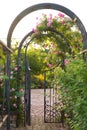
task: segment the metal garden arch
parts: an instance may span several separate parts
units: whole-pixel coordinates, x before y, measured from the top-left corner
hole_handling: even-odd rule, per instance
[[[79,29],[81,32],[83,43],[83,49],[87,49],[87,34],[85,28],[83,24],[76,14],[75,15],[72,11],[65,7],[57,4],[51,3],[40,3],[42,4],[37,4],[30,7],[29,7],[21,12],[14,20],[11,25],[8,32],[7,39],[7,45],[10,49],[11,47],[11,43],[12,35],[14,30],[17,25],[24,17],[32,12],[39,10],[46,9],[51,9],[63,12],[64,13],[69,16],[73,21],[74,19],[76,23],[79,28]],[[9,125],[8,124],[7,130],[11,129],[10,128],[10,108],[9,110],[10,106],[10,97],[9,99],[10,91],[10,80],[7,81],[8,91],[8,95],[7,93],[8,97],[7,95],[8,99],[7,98],[8,102],[8,113],[9,117],[8,115],[8,119],[7,121]],[[10,61],[10,54],[8,54],[7,57],[7,74],[10,78],[10,65],[9,67]]]

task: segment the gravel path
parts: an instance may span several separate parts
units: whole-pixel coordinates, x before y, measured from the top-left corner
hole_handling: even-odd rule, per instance
[[[31,115],[34,116],[44,116],[44,89],[32,89],[31,92]]]

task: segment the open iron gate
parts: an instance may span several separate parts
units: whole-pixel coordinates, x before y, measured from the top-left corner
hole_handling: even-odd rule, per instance
[[[63,123],[63,120],[62,109],[58,109],[60,108],[59,104],[60,105],[58,92],[58,88],[55,86],[53,82],[54,78],[54,70],[46,70],[48,71],[44,71],[44,122],[47,123]],[[30,81],[31,83],[30,76],[31,78],[31,73],[29,69],[27,69],[25,75],[25,81],[26,79],[25,87],[25,120],[26,120],[25,122],[29,125],[31,125],[31,90],[30,83],[31,85]],[[50,76],[48,80],[47,77],[49,76]]]
[[[60,104],[59,103],[58,94],[58,90],[57,86],[55,86],[53,82],[54,78],[54,69],[49,69],[51,70],[44,71],[44,122],[47,123],[58,123],[62,122],[63,124],[62,115],[61,114],[62,110],[60,109],[61,110],[58,109]],[[48,77],[51,79],[46,78]]]

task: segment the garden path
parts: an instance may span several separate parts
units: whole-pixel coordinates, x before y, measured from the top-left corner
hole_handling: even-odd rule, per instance
[[[64,130],[66,129],[62,128],[61,124],[53,123],[44,123],[44,89],[32,89],[31,92],[31,127],[27,127],[27,130]]]

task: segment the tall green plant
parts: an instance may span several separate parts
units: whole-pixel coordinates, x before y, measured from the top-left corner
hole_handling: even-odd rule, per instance
[[[61,86],[59,92],[60,90],[61,100],[63,104],[62,108],[65,112],[66,121],[70,126],[72,128],[75,130],[86,130],[87,128],[87,91],[86,93],[87,87],[87,66],[85,62],[83,61],[81,57],[76,57],[76,58],[71,61],[73,62],[71,62],[66,66],[66,70],[65,71],[60,68],[60,67],[56,69],[55,73],[56,77],[56,79],[54,80],[57,85]]]

